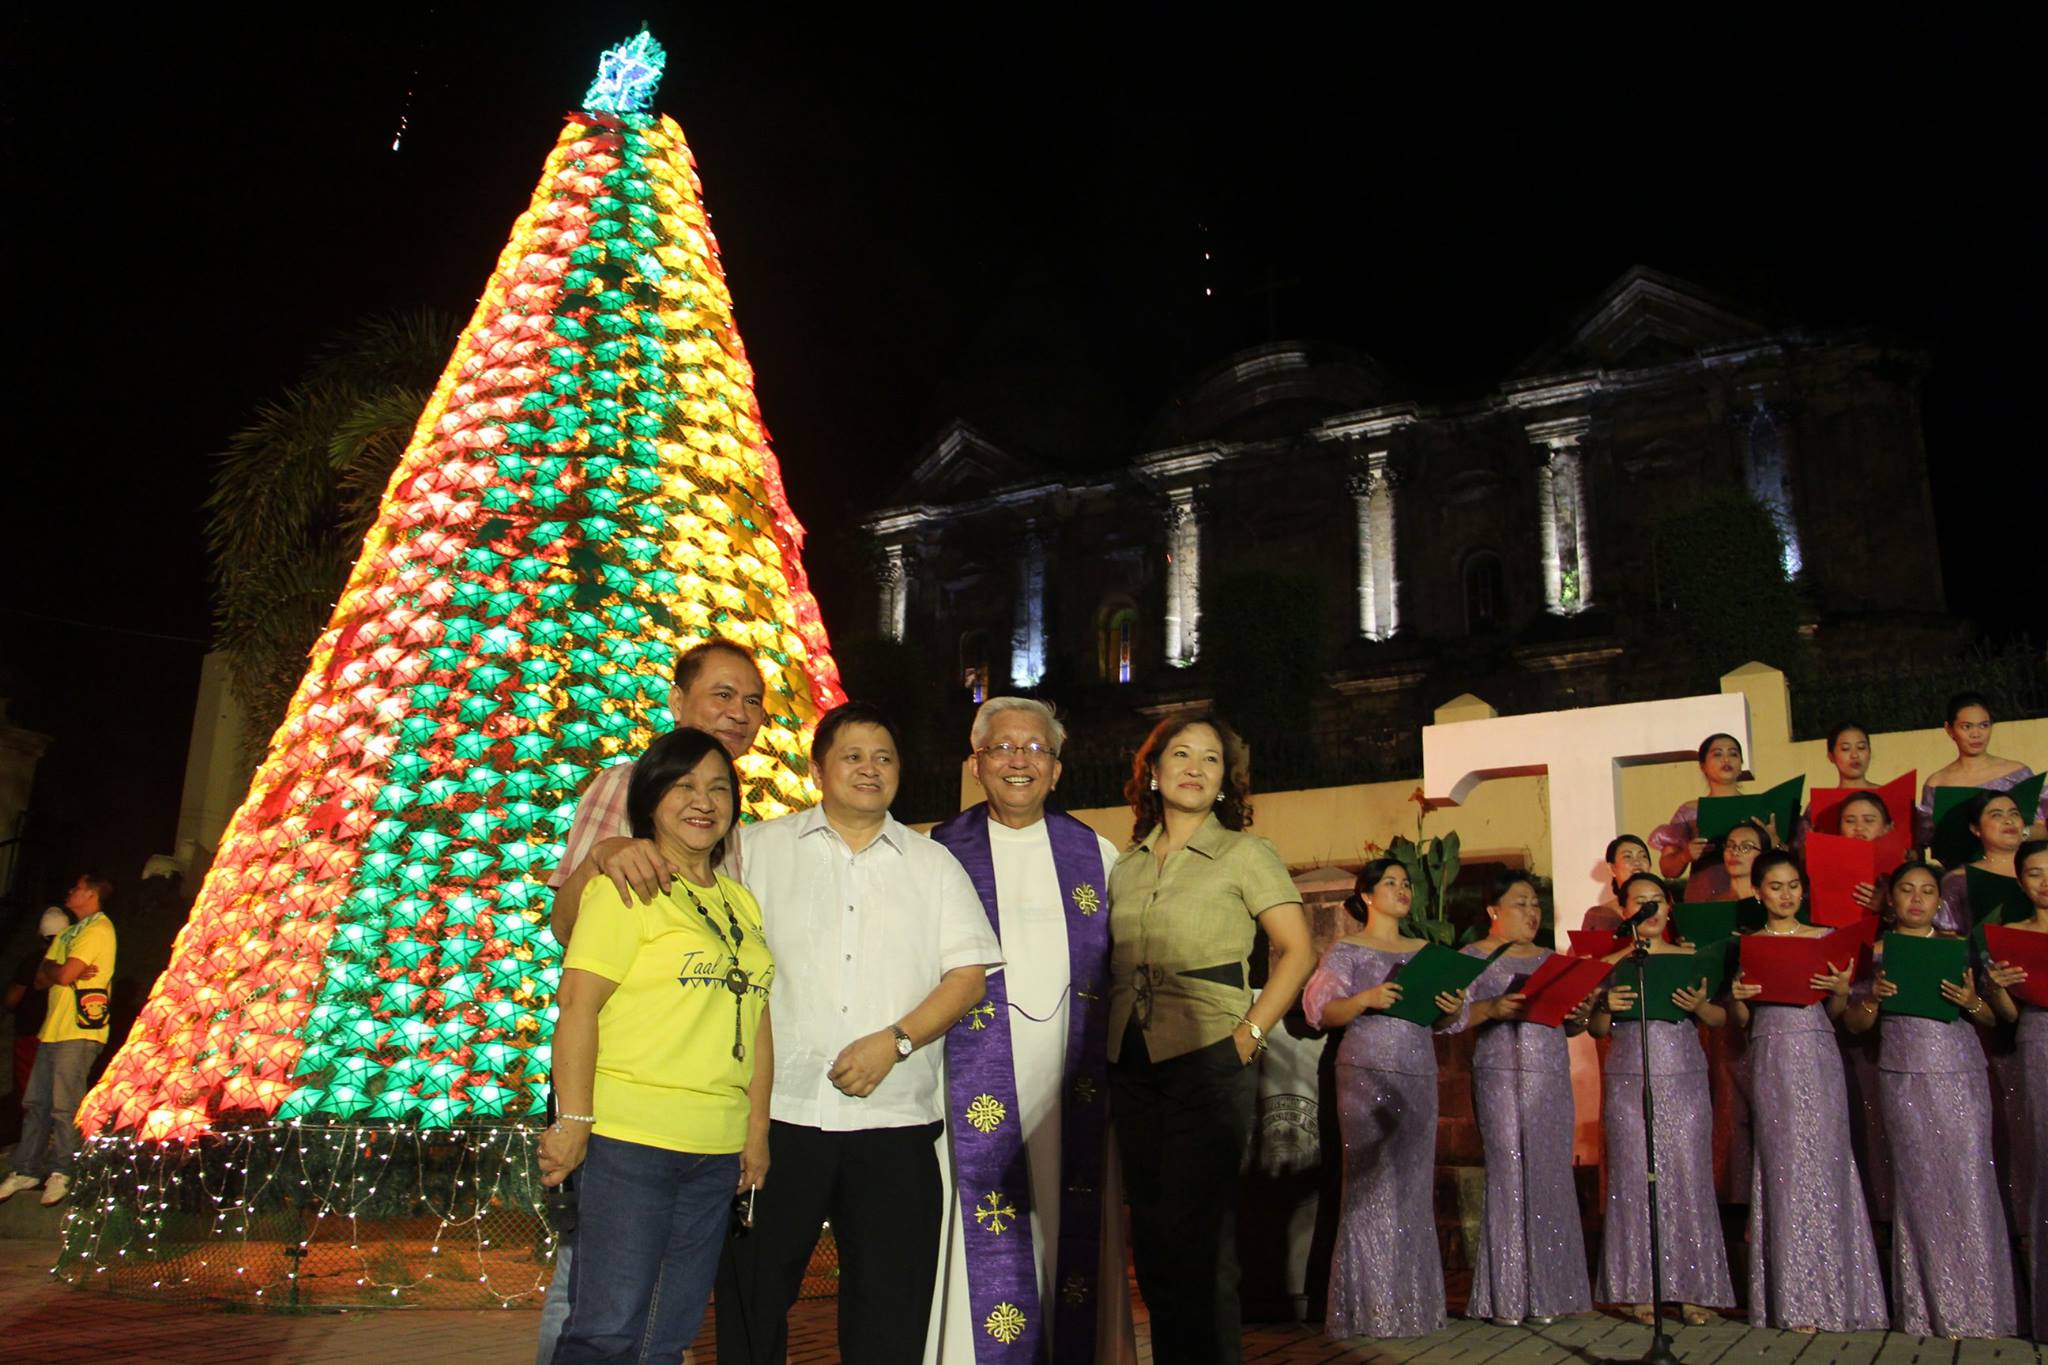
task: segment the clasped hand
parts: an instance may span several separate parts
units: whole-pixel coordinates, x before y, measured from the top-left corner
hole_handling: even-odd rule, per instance
[[[558,1120],[542,1133],[538,1160],[543,1185],[549,1187],[559,1186],[586,1158],[591,1125],[580,1122]]]
[[[897,1059],[895,1034],[887,1030],[869,1034],[850,1043],[837,1055],[827,1077],[838,1090],[852,1098],[864,1098],[873,1093],[890,1071]]]

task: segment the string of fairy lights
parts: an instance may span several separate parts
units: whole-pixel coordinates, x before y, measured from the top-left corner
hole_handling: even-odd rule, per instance
[[[217,1135],[201,1147],[98,1140],[64,1223],[67,1254],[55,1273],[75,1283],[113,1276],[154,1291],[216,1290],[225,1282],[258,1301],[298,1300],[307,1259],[322,1251],[347,1252],[355,1267],[318,1276],[364,1295],[396,1300],[454,1278],[474,1286],[504,1308],[533,1302],[546,1285],[556,1241],[534,1172],[541,1127],[519,1124],[473,1133],[433,1133],[402,1125],[305,1124],[295,1121]],[[393,1221],[431,1221],[417,1274],[402,1273],[412,1257],[390,1252]],[[478,1273],[447,1272],[461,1238]],[[523,1242],[492,1235],[492,1221],[531,1232]],[[264,1218],[296,1224],[290,1232],[261,1226]],[[494,1242],[508,1265],[492,1272]],[[377,1231],[366,1243],[362,1234],[366,1223]]]

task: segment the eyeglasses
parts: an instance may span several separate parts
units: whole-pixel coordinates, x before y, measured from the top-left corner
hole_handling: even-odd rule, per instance
[[[974,751],[975,757],[993,757],[1004,760],[1020,755],[1034,761],[1058,759],[1058,752],[1049,746],[1037,741],[1031,741],[1020,746],[1005,741],[984,746]]]
[[[1730,842],[1725,845],[1727,851],[1737,853],[1761,853],[1761,845],[1756,843],[1738,843]]]

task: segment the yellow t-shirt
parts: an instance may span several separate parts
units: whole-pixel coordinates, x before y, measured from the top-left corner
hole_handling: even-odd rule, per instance
[[[114,927],[105,914],[96,913],[71,925],[54,939],[44,958],[60,965],[70,958],[82,958],[97,965],[97,971],[71,985],[55,984],[48,989],[46,1017],[37,1037],[44,1042],[83,1040],[107,1042],[110,993],[115,966],[117,941]]]
[[[626,904],[608,878],[596,878],[586,888],[564,965],[618,983],[600,1012],[594,1096],[595,1134],[673,1151],[712,1154],[737,1152],[744,1146],[756,1031],[769,999],[774,967],[756,902],[741,884],[719,874],[715,890],[678,882],[652,903]],[[736,996],[727,981],[733,961],[728,906],[742,931],[737,964],[749,977],[745,993]],[[745,1058],[733,1057],[736,1010]],[[692,892],[717,924],[717,932],[690,899]]]

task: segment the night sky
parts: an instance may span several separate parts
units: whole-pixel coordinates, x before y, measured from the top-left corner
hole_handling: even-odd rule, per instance
[[[375,310],[429,304],[466,316],[600,52],[649,20],[671,57],[658,105],[682,124],[697,155],[765,414],[796,510],[811,528],[813,577],[831,628],[851,629],[858,602],[851,512],[883,501],[939,425],[959,412],[1052,461],[1084,467],[1122,458],[1175,384],[1235,348],[1281,336],[1327,338],[1373,354],[1423,400],[1481,396],[1632,263],[1689,277],[1763,319],[1872,327],[1932,351],[1927,434],[1951,609],[2005,632],[2042,623],[2039,437],[2030,407],[2041,301],[2038,150],[2019,43],[1948,17],[1788,29],[1784,12],[1686,7],[1682,26],[1648,30],[1644,10],[1525,6],[1504,17],[1417,22],[1362,5],[1348,19],[1284,7],[956,7],[903,18],[882,7],[581,5],[355,5],[274,27],[186,9],[137,19],[48,7],[11,16],[5,62],[12,298],[0,673],[16,721],[55,736],[38,781],[26,898],[92,861],[123,879],[171,844],[208,603],[199,524],[211,453],[334,332]]]

